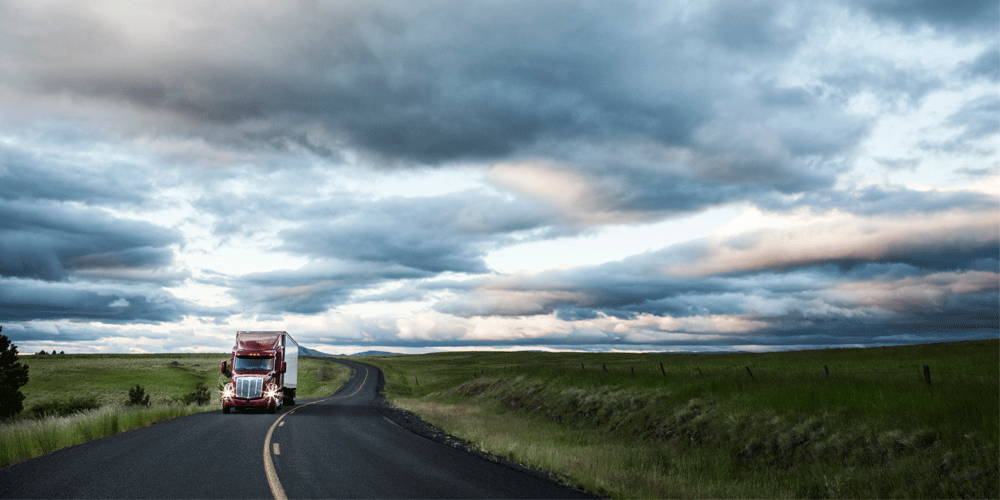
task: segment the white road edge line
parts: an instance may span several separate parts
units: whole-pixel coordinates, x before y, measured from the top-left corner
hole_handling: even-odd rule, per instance
[[[367,367],[362,365],[366,371],[364,379],[358,388],[350,395],[326,398],[302,405],[284,414],[275,421],[270,427],[266,435],[263,451],[264,464],[266,477],[275,500],[288,500],[286,495],[276,473],[271,455],[268,451],[271,446],[271,440],[274,429],[278,426],[283,424],[282,420],[287,416],[292,414],[298,409],[313,404],[329,400],[349,397],[358,393],[364,386],[367,380],[369,373]],[[274,450],[276,455],[278,455],[278,443],[274,443]]]

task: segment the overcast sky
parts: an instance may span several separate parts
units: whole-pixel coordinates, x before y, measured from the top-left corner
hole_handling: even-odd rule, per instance
[[[444,349],[771,350],[997,338],[1000,304],[1000,14],[996,0],[974,1],[605,2],[601,1],[241,2],[12,1],[0,2],[0,323],[22,352],[228,352],[236,330],[288,330],[302,345],[333,354],[381,349],[413,353]]]

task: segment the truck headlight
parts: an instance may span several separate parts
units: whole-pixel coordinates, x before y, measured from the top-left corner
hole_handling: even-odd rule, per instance
[[[265,392],[265,396],[268,400],[272,401],[277,402],[279,396],[282,391],[274,384],[272,383],[267,386],[267,390]]]
[[[225,385],[221,393],[222,400],[225,401],[231,400],[234,396],[234,388],[232,383],[228,383],[230,384]]]

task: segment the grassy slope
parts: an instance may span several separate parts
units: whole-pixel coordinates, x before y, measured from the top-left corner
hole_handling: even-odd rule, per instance
[[[201,381],[212,390],[218,389],[225,380],[220,371],[220,363],[227,358],[225,354],[80,355],[25,356],[20,360],[29,366],[29,383],[21,389],[25,396],[25,410],[36,404],[92,395],[102,407],[96,410],[64,417],[50,417],[40,420],[21,419],[0,424],[0,467],[62,448],[153,423],[197,412],[219,409],[217,398],[204,406],[177,404],[177,400],[194,390],[196,384]],[[332,394],[349,376],[349,369],[331,361],[300,357],[297,398],[314,398]],[[128,399],[128,389],[141,384],[150,395],[151,408],[126,408],[122,406]]]
[[[128,400],[128,390],[138,384],[144,387],[151,400],[151,404],[166,404],[191,392],[199,381],[214,391],[224,379],[220,371],[220,363],[227,358],[225,354],[69,354],[68,355],[24,356],[20,361],[29,367],[29,382],[21,389],[25,397],[24,405],[26,409],[40,402],[65,399],[69,396],[94,396],[102,406],[121,404]]]
[[[350,370],[343,365],[317,357],[299,358],[299,380],[296,397],[304,399],[317,398],[328,396],[334,393],[350,376]]]
[[[997,497],[1000,463],[1000,340],[867,349],[841,349],[760,354],[454,353],[369,358],[386,371],[388,395],[394,402],[493,452],[557,472],[588,490],[617,497],[876,497]],[[923,364],[931,367],[932,385],[923,382]]]

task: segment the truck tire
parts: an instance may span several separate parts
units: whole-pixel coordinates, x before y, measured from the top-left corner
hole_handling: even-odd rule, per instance
[[[222,410],[224,414],[229,414],[231,411],[231,407],[229,406],[223,406]]]
[[[272,406],[268,406],[267,411],[267,413],[271,414],[275,414],[276,412],[276,406],[270,405]]]

